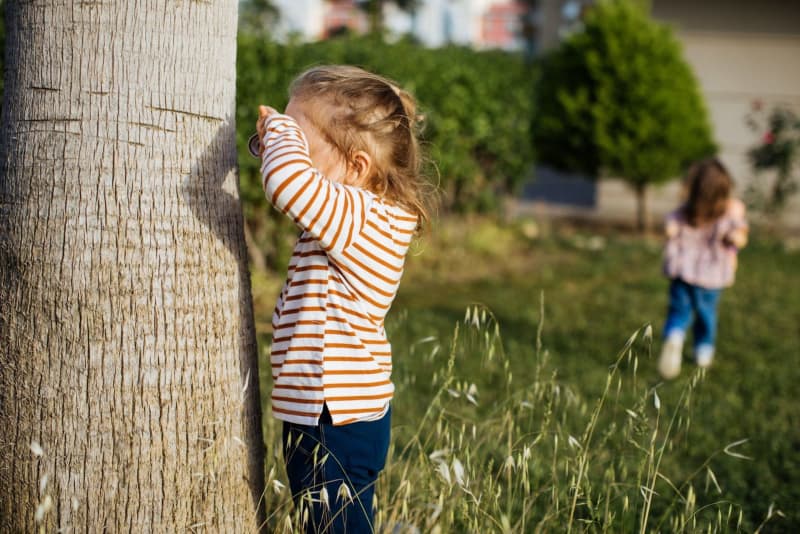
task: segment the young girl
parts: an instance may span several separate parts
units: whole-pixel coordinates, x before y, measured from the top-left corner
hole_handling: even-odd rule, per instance
[[[748,233],[744,204],[731,196],[732,180],[725,167],[716,159],[709,159],[693,165],[687,176],[688,198],[684,205],[668,216],[665,228],[667,239],[665,251],[664,272],[671,280],[669,292],[670,302],[664,330],[664,341],[658,367],[662,376],[667,379],[675,378],[680,371],[685,334],[695,314],[693,329],[694,354],[697,365],[704,367],[711,365],[714,356],[717,325],[717,307],[722,288],[732,285],[737,265],[737,251],[746,245]]]
[[[295,502],[301,509],[307,532],[373,532],[373,487],[384,464],[389,444],[392,356],[383,321],[397,292],[408,247],[414,233],[427,218],[422,195],[414,99],[390,80],[351,66],[327,66],[308,69],[293,82],[285,115],[261,105],[257,126],[261,147],[263,185],[268,201],[292,219],[302,231],[289,264],[288,276],[273,313],[272,376],[272,411],[283,423],[284,458]]]

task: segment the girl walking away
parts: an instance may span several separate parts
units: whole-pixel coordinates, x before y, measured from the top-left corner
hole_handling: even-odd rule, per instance
[[[720,160],[713,158],[696,163],[689,171],[687,178],[688,198],[684,204],[668,216],[665,227],[667,241],[665,249],[664,272],[670,280],[668,313],[664,329],[664,341],[658,367],[662,376],[667,379],[675,378],[680,372],[684,339],[694,316],[693,330],[694,358],[699,367],[709,367],[714,357],[717,326],[717,309],[722,289],[733,284],[737,265],[737,251],[747,244],[748,229],[743,202],[731,197],[732,179]]]
[[[383,321],[397,292],[409,243],[427,217],[423,196],[414,99],[390,80],[351,66],[328,66],[309,69],[293,82],[284,115],[261,105],[257,125],[262,163],[263,186],[268,200],[302,229],[288,268],[288,276],[274,310],[271,361],[273,383],[272,411],[283,423],[283,451],[290,486],[306,532],[373,533],[374,484],[385,463],[390,437],[390,403],[395,389],[391,381],[392,356]]]

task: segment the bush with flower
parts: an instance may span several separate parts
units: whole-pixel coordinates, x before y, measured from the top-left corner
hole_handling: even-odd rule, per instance
[[[788,200],[798,189],[796,173],[800,151],[800,118],[793,110],[783,106],[776,106],[767,112],[760,101],[754,101],[752,111],[747,118],[748,126],[761,137],[760,143],[750,149],[748,154],[752,167],[756,172],[769,171],[774,172],[774,178],[766,193],[757,184],[748,191],[751,202],[768,213],[778,213],[786,204]]]

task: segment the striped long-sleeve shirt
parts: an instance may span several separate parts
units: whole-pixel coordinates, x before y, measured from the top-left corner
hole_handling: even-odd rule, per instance
[[[415,216],[363,189],[329,181],[312,166],[305,136],[294,120],[286,115],[276,114],[267,119],[262,168],[263,186],[268,200],[277,208],[293,219],[303,231],[295,247],[288,269],[288,277],[278,299],[273,316],[273,335],[271,363],[273,381],[272,410],[278,419],[306,425],[316,425],[326,402],[334,425],[380,418],[386,411],[395,390],[390,378],[392,367],[391,348],[382,324],[396,293],[403,270],[404,258],[417,223]]]

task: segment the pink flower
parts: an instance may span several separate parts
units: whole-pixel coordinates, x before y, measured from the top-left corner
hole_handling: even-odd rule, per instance
[[[764,135],[762,140],[764,144],[772,144],[775,140],[775,138],[773,132],[769,131],[767,131]]]
[[[751,106],[754,111],[759,111],[761,110],[763,106],[763,102],[759,99],[755,99],[754,101],[753,99]]]

